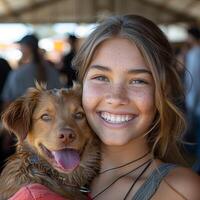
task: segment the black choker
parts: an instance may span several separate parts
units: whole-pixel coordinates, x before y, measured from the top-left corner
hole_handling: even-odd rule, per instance
[[[128,165],[140,160],[147,156],[150,152],[151,151],[148,152],[142,156],[138,158],[135,160],[133,160],[125,164],[115,167],[108,169],[105,170],[100,172],[99,174],[102,174],[112,170],[118,169],[123,167],[128,166]]]

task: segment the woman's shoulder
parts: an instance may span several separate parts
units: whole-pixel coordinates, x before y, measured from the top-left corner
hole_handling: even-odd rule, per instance
[[[186,199],[199,200],[200,198],[200,176],[199,176],[189,168],[182,167],[176,166],[178,167],[173,168],[165,178],[161,186],[164,191],[168,191],[165,193],[171,193],[173,197],[173,193],[176,196],[180,196],[184,197],[181,199]]]

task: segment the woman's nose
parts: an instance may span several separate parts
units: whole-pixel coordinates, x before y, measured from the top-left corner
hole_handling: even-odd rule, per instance
[[[106,96],[106,101],[108,104],[117,105],[125,105],[129,103],[129,100],[126,89],[123,87],[118,86],[114,87],[111,87],[110,90]]]

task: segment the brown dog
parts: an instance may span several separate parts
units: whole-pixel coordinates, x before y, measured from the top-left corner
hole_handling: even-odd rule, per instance
[[[0,199],[3,200],[7,199],[17,192],[23,186],[33,183],[39,183],[46,186],[53,191],[67,198],[79,200],[87,199],[87,196],[81,192],[81,187],[88,184],[98,172],[99,168],[100,158],[99,141],[92,132],[87,123],[81,104],[81,90],[80,86],[76,85],[72,89],[46,90],[41,86],[37,85],[36,88],[29,89],[25,95],[19,98],[10,105],[2,116],[3,124],[9,131],[14,132],[18,139],[17,150],[16,154],[9,158],[7,164],[2,173],[0,179]]]

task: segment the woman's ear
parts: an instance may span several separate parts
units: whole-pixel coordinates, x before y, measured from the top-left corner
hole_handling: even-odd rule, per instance
[[[6,109],[2,115],[2,122],[4,127],[9,131],[14,133],[17,137],[19,142],[22,143],[30,130],[32,121],[32,115],[36,105],[39,97],[41,93],[38,89],[30,88],[25,95],[19,98],[10,104]]]

